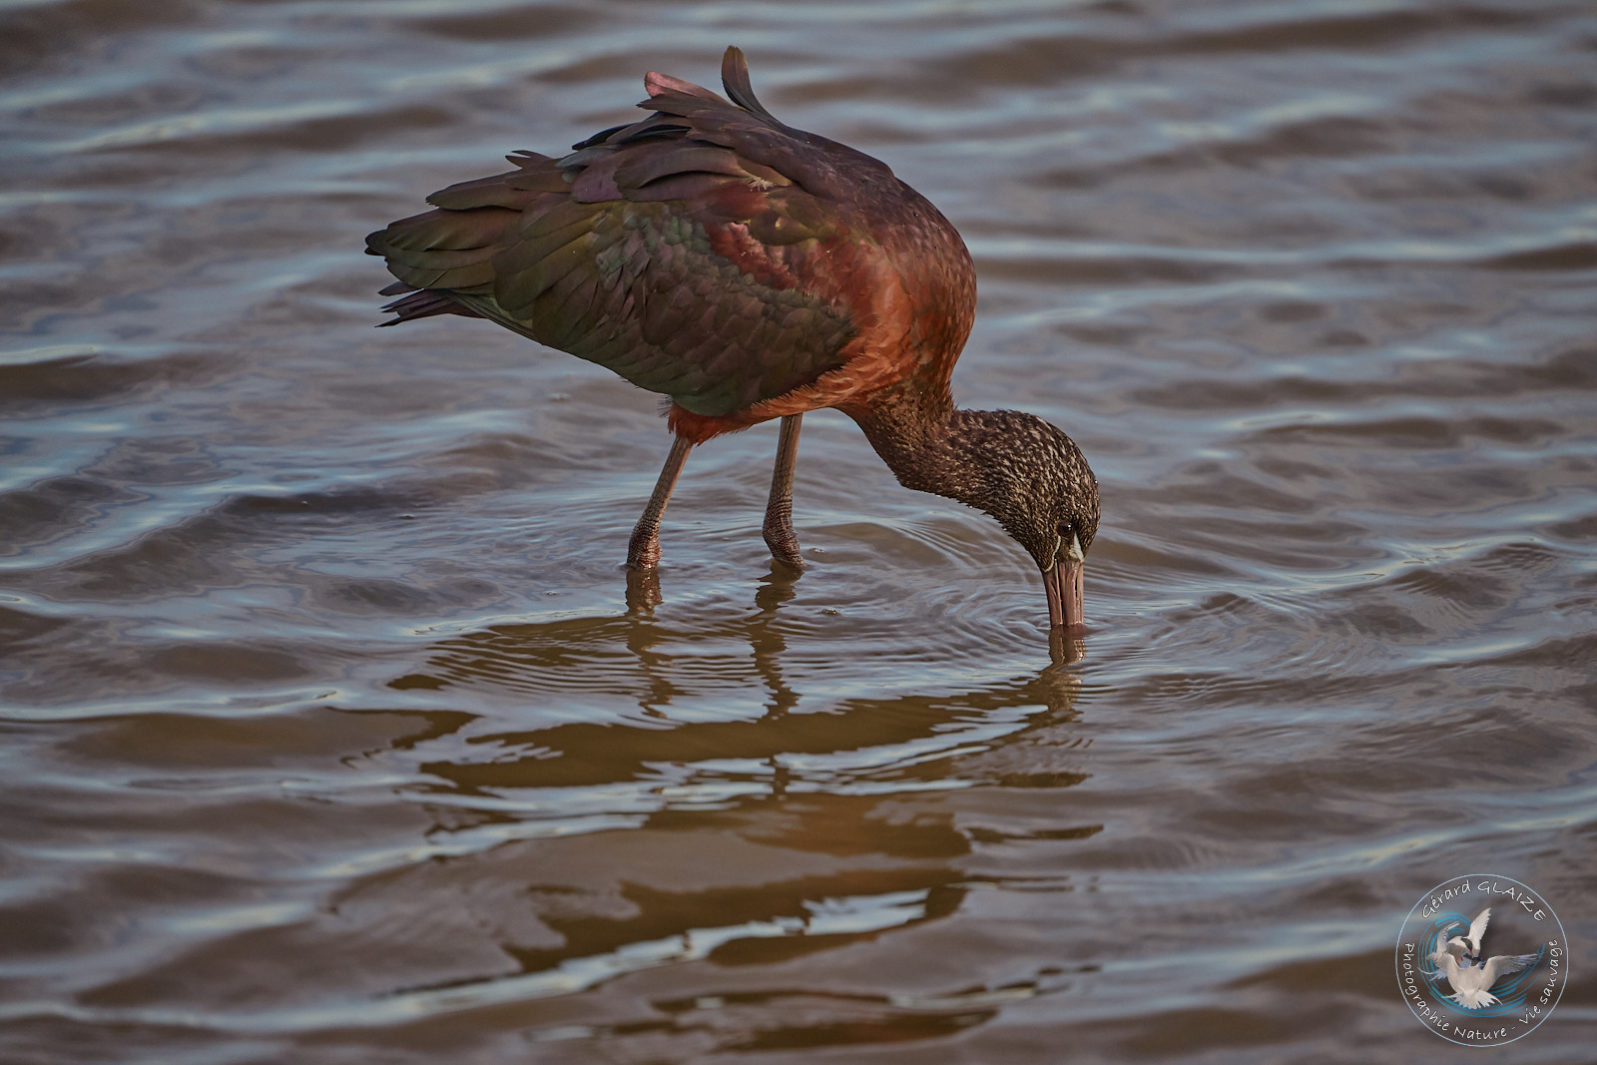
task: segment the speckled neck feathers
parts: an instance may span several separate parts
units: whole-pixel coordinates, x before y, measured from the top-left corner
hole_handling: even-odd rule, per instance
[[[1052,565],[1061,539],[1075,533],[1084,549],[1090,547],[1099,523],[1099,497],[1096,479],[1078,447],[1065,433],[1034,415],[1010,410],[980,411],[955,409],[946,395],[903,396],[857,419],[873,447],[905,487],[950,498],[990,514],[1025,548],[1044,571]]]

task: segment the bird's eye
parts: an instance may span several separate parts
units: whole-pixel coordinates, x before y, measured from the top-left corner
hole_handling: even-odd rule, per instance
[[[1052,558],[1056,560],[1062,558],[1067,547],[1071,541],[1072,528],[1069,522],[1060,522],[1056,527],[1056,540],[1051,553]]]
[[[1062,521],[1057,525],[1058,541],[1056,548],[1056,556],[1062,559],[1067,558],[1078,563],[1084,560],[1084,550],[1079,535],[1071,521]]]

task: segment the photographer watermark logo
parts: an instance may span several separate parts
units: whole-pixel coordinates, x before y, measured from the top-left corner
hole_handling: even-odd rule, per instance
[[[1531,1032],[1552,1013],[1568,980],[1567,941],[1556,913],[1541,895],[1516,880],[1492,874],[1469,874],[1445,881],[1420,899],[1406,917],[1397,941],[1396,974],[1404,1000],[1417,1018],[1443,1038],[1464,1045],[1489,1046],[1510,1042]]]

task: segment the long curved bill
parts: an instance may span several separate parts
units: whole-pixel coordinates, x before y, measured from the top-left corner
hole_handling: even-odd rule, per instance
[[[1073,539],[1070,548],[1058,557],[1054,566],[1042,574],[1047,595],[1051,629],[1064,629],[1067,634],[1078,634],[1085,631],[1084,594],[1084,555],[1077,540]]]

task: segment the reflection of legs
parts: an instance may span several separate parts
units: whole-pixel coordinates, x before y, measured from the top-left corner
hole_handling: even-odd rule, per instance
[[[792,523],[792,492],[794,471],[802,414],[783,416],[781,423],[779,441],[767,511],[763,530],[764,538],[775,558],[796,568],[803,568],[799,545]]]
[[[627,564],[629,568],[636,570],[653,569],[660,557],[658,533],[664,511],[692,443],[681,437],[676,437],[651,497],[635,528],[630,541]]]

